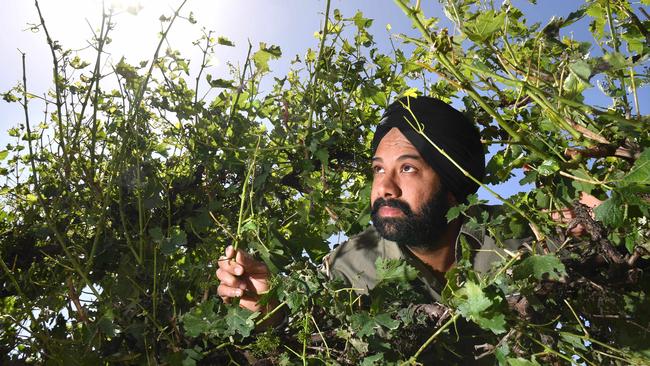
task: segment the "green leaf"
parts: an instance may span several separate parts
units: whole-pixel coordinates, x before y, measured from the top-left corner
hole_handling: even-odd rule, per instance
[[[585,61],[580,60],[574,63],[569,66],[571,73],[575,75],[583,81],[588,83],[591,76],[591,66]]]
[[[172,229],[170,240],[171,244],[175,246],[185,245],[187,242],[187,237],[185,232],[179,228],[178,229],[177,227]]]
[[[221,36],[220,35],[217,39],[217,43],[221,45],[227,46],[234,47],[235,45],[232,41],[225,37]]]
[[[477,315],[486,310],[492,305],[492,301],[485,295],[482,288],[477,284],[473,282],[467,282],[465,286],[460,291],[460,295],[468,299],[459,306],[458,309],[463,315]]]
[[[373,319],[368,313],[364,311],[364,312],[353,314],[351,318],[351,325],[356,331],[357,336],[362,337],[366,337],[371,335],[375,333],[375,328],[376,324]]]
[[[214,312],[214,308],[216,300],[214,298],[208,300],[193,308],[189,312],[184,314],[181,318],[186,334],[193,338],[203,334],[213,337],[222,335],[226,330],[224,319]]]
[[[549,176],[553,174],[558,171],[559,171],[560,167],[557,161],[556,161],[552,159],[547,159],[549,160],[544,160],[537,170],[540,175],[545,176]]]
[[[418,273],[416,269],[401,259],[385,259],[378,257],[375,263],[378,282],[382,282],[386,283],[393,282],[408,282],[414,280],[417,276]]]
[[[2,94],[2,96],[3,100],[9,103],[16,102],[20,100],[21,99],[10,91],[7,92]],[[14,136],[11,134],[10,132],[10,136]],[[12,130],[14,129],[16,128],[12,128]]]
[[[615,228],[619,227],[623,224],[624,218],[623,202],[620,198],[616,192],[613,192],[611,197],[603,202],[599,206],[594,209],[596,219],[602,222],[607,226]]]
[[[594,184],[588,183],[584,181],[572,180],[571,185],[578,191],[587,193],[591,193],[595,186]],[[568,170],[571,174],[579,178],[586,180],[590,179],[589,173],[584,169],[580,168],[578,169]]]
[[[228,80],[219,78],[217,79],[213,79],[211,74],[206,74],[206,79],[210,86],[216,88],[234,88],[234,81],[232,80]]]
[[[584,351],[588,351],[588,350],[585,346],[583,340],[578,336],[568,333],[562,332],[560,335],[563,341],[569,344],[575,349],[576,349]]]
[[[37,202],[38,200],[37,196],[33,194],[30,193],[26,195],[25,198],[28,203],[33,204]]]
[[[450,222],[459,216],[463,211],[458,205],[450,208],[447,213],[446,216],[447,221]]]
[[[352,315],[351,320],[353,329],[357,329],[356,334],[360,337],[367,337],[375,334],[376,330],[381,327],[391,330],[395,330],[399,325],[399,321],[391,318],[390,314],[384,313],[373,315],[370,314],[366,311]]]
[[[7,150],[3,150],[1,151],[0,152],[0,161],[1,161],[7,158],[7,157],[9,153],[9,151]]]
[[[361,11],[357,11],[352,19],[353,19],[356,26],[360,29],[366,28],[371,26],[373,21],[372,19],[366,18],[363,17],[363,13]]]
[[[400,95],[400,97],[410,97],[417,98],[418,94],[418,89],[416,88],[409,88]]]
[[[115,72],[119,75],[123,77],[126,81],[131,81],[139,77],[138,76],[136,69],[131,65],[125,62],[125,60],[123,56],[115,67]]]
[[[259,314],[259,312],[253,312],[247,309],[239,307],[238,305],[233,305],[228,308],[228,313],[225,319],[227,327],[227,335],[234,335],[238,333],[244,337],[248,337],[256,326],[254,320]]]
[[[164,235],[162,231],[161,227],[155,227],[150,229],[149,230],[149,234],[154,241],[157,242],[162,242],[163,238],[164,240]]]
[[[520,357],[516,358],[511,358],[507,359],[508,365],[511,366],[540,366],[540,364],[536,361],[535,360],[531,361]]]
[[[114,316],[113,312],[110,308],[99,320],[97,323],[98,328],[105,334],[111,337],[115,336],[115,331]]]
[[[578,95],[590,86],[590,84],[584,81],[574,74],[572,73],[564,80],[563,87],[564,91],[569,95]]]
[[[468,34],[469,38],[475,41],[480,42],[487,40],[495,33],[503,27],[505,19],[506,13],[501,11],[497,14],[494,10],[489,10],[484,12],[480,12],[478,16],[473,21],[468,21],[465,25],[465,32]]]
[[[559,258],[553,255],[533,255],[523,260],[519,265],[518,265],[513,268],[513,277],[515,280],[519,280],[531,277],[538,280],[544,279],[546,274],[548,274],[548,279],[557,280],[566,275],[566,270],[564,265]]]
[[[260,42],[260,49],[253,54],[252,58],[256,68],[262,72],[266,72],[270,70],[268,66],[268,61],[271,59],[276,59],[280,57],[282,53],[278,46],[273,46],[267,47],[265,43]]]
[[[14,127],[7,130],[7,134],[12,137],[16,137],[20,136],[20,131],[18,128]],[[16,101],[20,99],[16,98]],[[10,93],[5,94],[6,95]]]
[[[627,30],[621,34],[621,38],[627,42],[627,47],[631,53],[642,54],[646,46],[645,37],[637,27],[633,25],[629,24],[624,24],[621,26]]]
[[[185,232],[176,226],[171,228],[169,238],[163,238],[160,242],[160,249],[162,253],[168,255],[173,253],[181,246],[187,244],[187,236]],[[155,241],[162,235],[162,231],[158,232],[159,228],[154,228],[150,230],[150,234]]]
[[[510,354],[510,350],[507,344],[505,342],[495,350],[495,357],[500,365],[505,365],[506,363],[506,357]]]
[[[70,62],[70,66],[76,69],[82,69],[90,65],[90,63],[86,61],[82,61],[79,57],[80,56],[75,56]]]
[[[505,327],[506,323],[504,314],[498,313],[488,317],[484,316],[474,319],[482,328],[491,330],[493,333],[498,334],[503,333],[506,331]]]
[[[281,295],[284,296],[280,299],[286,302],[290,309],[294,310],[298,309],[303,306],[306,301],[309,300],[303,295],[305,294],[295,291],[285,293]]]
[[[612,67],[612,71],[619,70],[625,68],[629,66],[627,61],[624,55],[618,52],[611,52],[613,53],[608,53],[603,56],[603,59],[608,62],[611,66]]]
[[[194,346],[194,348],[190,348],[183,350],[183,355],[184,353],[185,357],[182,361],[182,366],[194,366],[196,365],[196,361],[203,359],[203,354],[200,352],[203,350],[202,347],[198,346]]]
[[[593,18],[593,20],[590,25],[590,30],[598,40],[602,39],[604,35],[605,19],[607,19],[606,12],[600,2],[593,2],[586,8],[586,13]]]
[[[325,148],[320,148],[322,149],[318,149],[314,154],[314,156],[320,160],[322,164],[326,166],[328,162],[329,157],[329,153],[327,149]]]
[[[621,182],[623,185],[627,185],[635,183],[647,185],[650,184],[650,148],[646,148],[643,152],[635,162],[632,168],[624,178],[623,178]]]
[[[258,230],[258,226],[255,220],[251,218],[250,218],[245,221],[241,228],[241,233],[250,231],[254,232]]]
[[[360,365],[363,366],[371,366],[376,364],[380,364],[381,365],[385,363],[383,363],[384,353],[382,352],[376,354],[371,356],[365,357]]]
[[[393,319],[390,315],[386,313],[381,313],[383,314],[379,314],[374,317],[374,321],[378,324],[388,329],[393,330],[397,329],[400,323],[398,320]]]
[[[505,332],[505,317],[503,314],[491,311],[491,307],[497,302],[489,298],[480,286],[473,282],[469,281],[455,295],[456,301],[460,300],[457,306],[458,311],[466,318],[473,321],[483,328],[491,330],[493,333],[498,334]]]

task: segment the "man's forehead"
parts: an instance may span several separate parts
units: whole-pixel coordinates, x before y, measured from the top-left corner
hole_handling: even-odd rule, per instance
[[[390,160],[393,161],[416,160],[424,160],[417,149],[413,145],[409,139],[405,137],[399,129],[393,127],[381,140],[374,155],[371,160],[374,162],[381,162]]]

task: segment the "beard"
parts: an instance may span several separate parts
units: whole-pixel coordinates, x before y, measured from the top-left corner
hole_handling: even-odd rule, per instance
[[[400,200],[394,199],[386,200],[382,198],[378,198],[372,206],[371,217],[374,225],[380,235],[384,238],[415,249],[433,250],[437,248],[441,236],[447,228],[448,224],[446,216],[449,206],[447,199],[447,190],[441,187],[431,199],[422,206],[420,211],[416,215],[407,203]],[[383,218],[378,215],[378,210],[384,206],[398,208],[404,213],[404,217],[389,217]]]

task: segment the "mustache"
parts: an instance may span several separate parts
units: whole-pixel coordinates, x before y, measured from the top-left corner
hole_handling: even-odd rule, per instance
[[[375,200],[372,206],[371,214],[376,215],[379,209],[384,206],[396,208],[400,209],[406,216],[413,216],[413,212],[407,202],[395,199],[391,199],[387,200],[383,198],[379,198]]]

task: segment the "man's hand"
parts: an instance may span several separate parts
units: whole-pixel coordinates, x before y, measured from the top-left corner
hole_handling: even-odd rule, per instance
[[[551,212],[551,217],[554,221],[569,224],[569,231],[568,233],[575,237],[582,236],[586,230],[585,226],[579,221],[575,221],[577,218],[576,212],[572,209],[563,209],[563,210]],[[594,215],[592,210],[599,206],[603,202],[596,197],[581,191],[579,202],[584,205],[590,210],[589,214],[593,220]]]
[[[264,308],[258,304],[261,295],[265,293],[269,290],[269,272],[267,266],[263,263],[254,259],[248,254],[241,250],[234,250],[233,246],[228,246],[225,251],[225,255],[219,258],[216,274],[220,282],[218,289],[218,294],[225,302],[229,302],[232,298],[236,297],[240,298],[240,306],[255,312],[265,313],[273,308],[269,306],[270,309]]]

